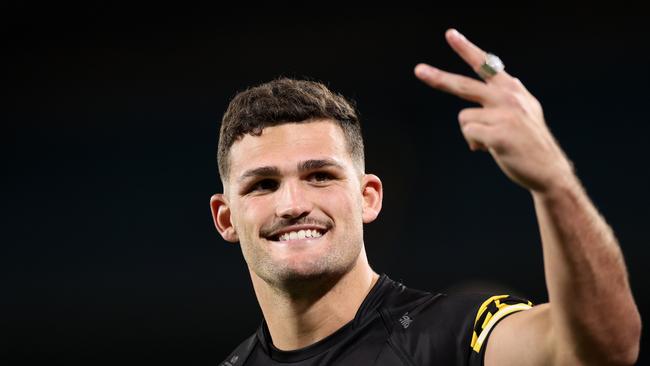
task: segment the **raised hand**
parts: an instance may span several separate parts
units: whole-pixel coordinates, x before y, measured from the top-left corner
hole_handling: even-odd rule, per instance
[[[461,58],[475,71],[486,79],[480,80],[444,71],[425,64],[418,64],[415,68],[415,75],[429,86],[458,96],[466,100],[478,103],[483,107],[462,109],[458,117],[462,132],[472,151],[479,150],[489,151],[501,169],[511,180],[532,191],[542,193],[574,179],[573,167],[546,125],[540,103],[524,86],[519,80],[502,70],[491,76],[481,73],[481,67],[486,60],[487,53],[475,45],[454,29],[449,29],[445,35],[448,43]]]

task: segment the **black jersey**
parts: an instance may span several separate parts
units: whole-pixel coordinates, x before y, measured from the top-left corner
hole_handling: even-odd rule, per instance
[[[482,365],[486,341],[495,324],[509,314],[531,308],[530,302],[505,295],[494,296],[475,294],[458,294],[452,295],[436,294],[408,288],[382,274],[359,308],[354,319],[329,336],[307,347],[292,351],[282,351],[273,346],[267,325],[263,321],[256,333],[239,345],[220,365],[224,366],[285,365],[305,366],[312,365],[379,365],[406,365],[410,366],[431,365]]]

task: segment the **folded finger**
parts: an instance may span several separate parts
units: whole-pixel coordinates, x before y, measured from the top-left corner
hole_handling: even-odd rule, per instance
[[[471,122],[484,124],[489,125],[494,125],[506,121],[506,113],[500,109],[496,108],[465,108],[459,112],[458,119],[461,126]]]
[[[461,130],[463,135],[465,139],[469,145],[471,150],[473,151],[477,149],[486,150],[492,146],[494,138],[495,133],[494,128],[496,127],[488,125],[474,122],[470,122],[462,126]]]

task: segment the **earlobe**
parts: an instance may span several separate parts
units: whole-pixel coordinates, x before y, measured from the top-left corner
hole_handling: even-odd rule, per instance
[[[236,231],[231,220],[231,211],[227,201],[223,194],[215,194],[210,198],[210,203],[214,224],[220,234],[226,241],[235,243],[239,241]]]
[[[383,192],[383,188],[381,180],[375,175],[371,174],[367,174],[363,176],[362,185],[363,213],[362,212],[363,223],[369,223],[375,220],[382,208]]]

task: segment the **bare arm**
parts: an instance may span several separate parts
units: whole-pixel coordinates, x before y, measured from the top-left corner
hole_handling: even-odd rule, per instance
[[[532,192],[542,239],[546,280],[550,303],[506,318],[494,331],[489,341],[485,361],[485,365],[532,364],[577,365],[632,365],[639,354],[640,317],[631,294],[621,251],[611,230],[596,210],[578,183],[569,181],[546,193]]]
[[[530,191],[534,200],[543,246],[545,274],[550,302],[507,317],[495,327],[487,345],[485,365],[517,365],[634,364],[638,354],[641,323],[627,280],[627,273],[621,252],[613,232],[594,207],[573,171],[572,166],[546,126],[541,106],[519,81],[502,71],[484,82],[432,68],[427,65],[417,65],[416,75],[428,85],[481,104],[484,108],[467,108],[459,114],[461,129],[471,149],[488,151],[505,174],[512,180]],[[452,48],[476,71],[485,58],[485,53],[466,39],[452,31],[447,31],[447,39]]]

